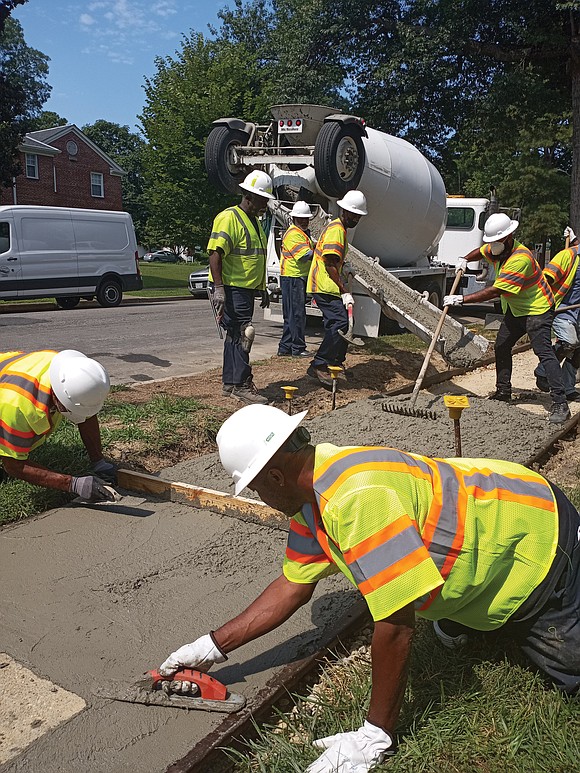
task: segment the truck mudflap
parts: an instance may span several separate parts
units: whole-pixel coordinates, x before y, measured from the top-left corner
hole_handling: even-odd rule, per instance
[[[441,316],[441,310],[423,298],[421,294],[409,287],[386,270],[376,261],[365,255],[355,248],[349,247],[345,272],[350,272],[367,294],[379,303],[384,314],[397,322],[426,343],[430,343]],[[454,367],[470,367],[485,358],[489,353],[490,344],[488,340],[470,331],[454,319],[447,315],[435,348]]]

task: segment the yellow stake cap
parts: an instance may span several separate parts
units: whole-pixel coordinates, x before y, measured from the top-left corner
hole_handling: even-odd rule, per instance
[[[333,380],[337,378],[339,373],[343,371],[343,368],[339,366],[332,366],[328,365],[327,368],[330,373],[331,377]]]
[[[291,400],[294,392],[297,391],[298,387],[294,386],[290,386],[289,385],[285,386],[280,387],[284,392],[285,398]]]
[[[446,395],[444,398],[444,404],[448,409],[450,419],[460,419],[462,411],[466,408],[470,407],[468,398],[466,396],[452,395]]]

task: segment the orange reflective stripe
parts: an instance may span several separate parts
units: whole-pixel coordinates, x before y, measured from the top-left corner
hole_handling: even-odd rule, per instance
[[[286,546],[286,557],[290,560],[304,565],[314,563],[328,563],[329,559],[326,555],[322,554],[310,555],[297,552]]]
[[[48,414],[49,412],[49,407],[45,404],[37,399],[27,390],[16,384],[12,384],[4,382],[2,382],[2,388],[13,391],[19,394],[27,399],[36,407]]]
[[[412,553],[403,557],[398,561],[371,578],[358,584],[359,589],[364,596],[376,590],[394,579],[411,570],[426,560],[430,560],[428,553],[423,546],[418,548]]]
[[[344,551],[343,555],[348,564],[359,559],[372,550],[380,546],[404,530],[409,527],[409,518],[406,516],[401,516],[392,523],[377,532],[346,551]]]

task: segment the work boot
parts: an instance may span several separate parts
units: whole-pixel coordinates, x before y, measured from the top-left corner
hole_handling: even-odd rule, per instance
[[[259,394],[252,380],[251,380],[241,385],[235,385],[231,393],[231,397],[232,397],[248,404],[267,404],[269,399]]]
[[[547,378],[543,376],[536,376],[536,385],[539,390],[547,394],[550,390],[549,383]]]
[[[553,403],[550,409],[548,421],[553,424],[563,424],[572,416],[568,405],[565,401],[564,403]]]
[[[568,402],[573,401],[577,401],[580,397],[580,392],[579,392],[575,390],[571,392],[566,394],[566,399]]]
[[[225,396],[230,396],[234,388],[234,384],[225,384],[225,382],[222,386],[222,394]]]
[[[490,394],[487,399],[504,402],[510,402],[512,398],[511,396],[511,392],[504,391],[500,390],[496,390],[496,391]]]
[[[465,646],[469,640],[468,634],[464,631],[468,630],[463,626],[448,620],[442,620],[438,621],[433,621],[433,626],[434,632],[441,643],[448,649],[454,650]],[[443,627],[444,626],[449,631],[444,630]]]
[[[326,387],[332,387],[332,379],[329,373],[326,369],[326,367],[317,367],[310,365],[307,370],[307,374],[312,378],[316,379],[322,384]]]

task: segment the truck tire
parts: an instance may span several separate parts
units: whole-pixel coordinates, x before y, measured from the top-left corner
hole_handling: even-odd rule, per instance
[[[428,301],[438,308],[442,309],[442,301],[441,288],[437,282],[429,282],[421,292],[428,292]]]
[[[247,145],[250,136],[241,130],[233,129],[227,126],[216,126],[209,133],[205,147],[205,166],[210,182],[224,193],[238,193],[238,185],[245,177],[248,171],[246,167],[234,161],[232,151],[237,147]]]
[[[342,197],[350,190],[356,188],[361,178],[365,163],[365,151],[359,129],[353,125],[346,125],[335,122],[328,122],[323,125],[315,141],[314,156],[314,166],[317,183],[322,191],[329,197]]]
[[[96,298],[99,304],[103,307],[114,307],[120,305],[122,298],[122,289],[120,284],[117,280],[110,278],[112,279],[105,279],[99,286],[96,293]]]
[[[57,305],[62,309],[66,310],[75,308],[80,303],[80,297],[76,296],[69,297],[65,297],[55,298]]]

